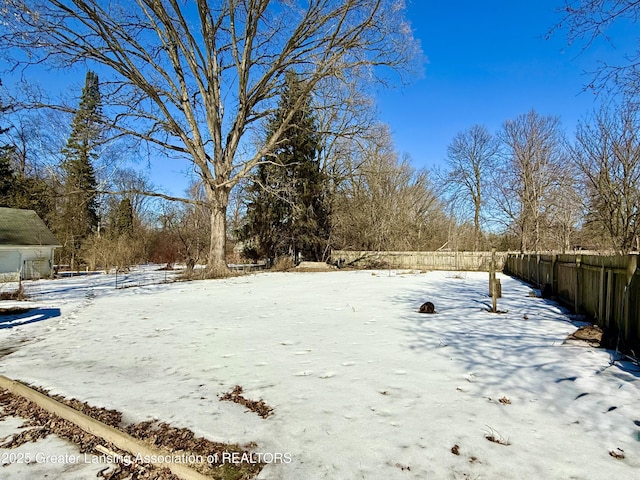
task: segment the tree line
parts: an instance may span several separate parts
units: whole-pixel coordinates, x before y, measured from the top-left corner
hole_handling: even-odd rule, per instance
[[[449,199],[473,220],[474,246],[483,241],[482,225],[491,225],[504,233],[506,247],[520,251],[564,251],[582,249],[627,253],[640,247],[638,216],[640,209],[640,139],[637,135],[640,119],[637,108],[631,102],[620,104],[608,104],[579,122],[573,138],[566,138],[558,117],[541,115],[533,110],[506,121],[497,133],[492,134],[481,126],[474,126],[456,136],[448,147],[447,168],[444,177]]]
[[[332,248],[368,250],[502,249],[531,250],[593,248],[626,252],[638,248],[637,216],[637,113],[628,79],[624,91],[628,101],[602,109],[579,125],[574,138],[566,139],[558,118],[531,111],[506,121],[497,133],[477,125],[457,134],[448,147],[446,166],[438,170],[417,170],[395,150],[388,128],[376,121],[370,87],[394,82],[394,76],[412,76],[420,62],[421,52],[399,1],[323,0],[277,3],[261,0],[242,2],[129,2],[121,7],[99,1],[8,1],[1,12],[0,51],[9,68],[93,66],[109,79],[101,83],[92,69],[76,104],[52,100],[36,89],[2,102],[2,159],[0,163],[0,196],[4,205],[36,209],[63,242],[60,264],[119,265],[145,260],[206,264],[209,276],[223,274],[232,255],[255,259],[327,259]],[[186,159],[196,177],[191,187],[180,199],[163,194],[138,172],[121,167],[129,157]],[[600,2],[592,2],[589,9],[565,8],[567,24],[574,20],[573,39],[586,34],[590,15],[596,19]],[[42,152],[57,161],[41,162]]]
[[[237,187],[229,214],[227,259],[239,262],[266,260],[272,263],[281,257],[319,261],[329,260],[331,249],[380,250],[483,250],[491,248],[526,251],[566,251],[578,248],[623,252],[637,250],[639,234],[636,217],[640,208],[640,143],[637,139],[638,112],[630,103],[607,106],[579,123],[572,142],[565,138],[559,118],[530,111],[505,122],[495,134],[477,124],[451,138],[442,168],[418,171],[395,151],[388,127],[375,123],[355,137],[337,139],[331,154],[322,156],[323,136],[311,94],[306,93],[297,74],[289,72],[276,109],[266,122],[263,137],[267,141],[302,94],[305,107],[297,110],[278,148],[269,153]],[[210,238],[209,209],[200,182],[194,182],[188,193],[191,203],[167,201],[152,203],[139,192],[154,189],[142,174],[132,169],[108,169],[110,179],[98,173],[105,137],[99,78],[89,71],[56,168],[40,169],[29,160],[38,154],[30,151],[29,139],[36,145],[38,136],[25,137],[21,148],[16,140],[19,127],[5,123],[0,160],[0,206],[35,209],[62,241],[58,263],[74,268],[80,265],[122,268],[135,262],[154,261],[165,263],[184,262],[191,268],[206,261]],[[11,121],[10,106],[3,104],[4,119]]]

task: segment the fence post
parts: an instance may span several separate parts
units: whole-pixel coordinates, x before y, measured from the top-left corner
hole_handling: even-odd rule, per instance
[[[626,284],[629,285],[631,282],[635,274],[638,267],[638,258],[636,254],[628,254],[627,257],[626,280]]]
[[[626,282],[625,286],[624,309],[624,316],[622,320],[624,324],[623,338],[630,340],[631,326],[631,322],[637,321],[637,317],[635,314],[634,308],[631,308],[633,304],[631,300],[630,288],[635,274],[638,267],[638,260],[636,254],[628,254],[627,257]]]
[[[614,272],[611,270],[607,270],[607,277],[606,300],[606,305],[605,316],[606,322],[605,327],[611,327],[611,322],[613,310],[613,304],[614,298],[613,294],[614,276]]]
[[[496,276],[496,268],[495,255],[496,249],[492,247],[489,276],[489,289],[492,300],[492,312],[497,314],[497,299]]]
[[[603,322],[605,318],[606,311],[605,307],[606,307],[606,282],[607,272],[603,263],[601,267],[600,276],[599,294],[598,317],[598,324],[603,326]]]
[[[629,308],[627,312],[627,317],[629,320],[629,331],[627,339],[627,346],[636,356],[639,352],[638,347],[640,347],[640,310],[639,312],[640,300],[637,294],[640,290],[638,284],[640,281],[640,275],[638,271],[638,256],[634,254],[635,258],[635,270],[633,273],[627,292],[629,304]]]
[[[576,255],[575,264],[576,268],[575,287],[574,310],[575,313],[579,313],[581,306],[581,274],[581,267],[582,255]]]
[[[551,276],[550,281],[552,293],[554,295],[558,294],[557,293],[557,274],[556,270],[557,266],[557,254],[552,254],[551,257],[551,264],[550,268]]]

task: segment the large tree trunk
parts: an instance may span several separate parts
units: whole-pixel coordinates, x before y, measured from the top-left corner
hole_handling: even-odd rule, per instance
[[[211,228],[210,247],[208,259],[206,276],[212,278],[227,276],[230,272],[227,265],[225,248],[226,244],[226,219],[227,207],[229,199],[229,192],[227,189],[220,188],[216,189],[207,189],[211,210]]]
[[[480,245],[480,214],[481,204],[479,198],[475,201],[474,210],[474,250],[475,252],[479,251]]]

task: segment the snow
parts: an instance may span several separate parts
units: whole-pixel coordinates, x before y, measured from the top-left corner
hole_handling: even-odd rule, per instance
[[[91,275],[53,281],[25,282],[28,295],[40,309],[60,313],[0,330],[0,349],[16,349],[0,359],[0,373],[94,405],[122,411],[126,423],[158,419],[218,442],[255,443],[254,452],[279,455],[286,460],[266,465],[259,479],[461,479],[465,478],[640,479],[640,371],[632,364],[614,360],[612,352],[562,342],[577,327],[565,310],[551,302],[530,296],[531,287],[501,274],[502,296],[497,305],[504,314],[490,314],[487,273],[432,272],[425,274],[387,270],[310,273],[263,273],[220,280],[184,282],[115,289],[112,275]],[[236,385],[243,385],[245,398],[262,399],[275,410],[266,420],[236,404],[217,400]],[[14,478],[45,478],[31,466],[14,463],[2,469]],[[61,447],[55,439],[21,447],[34,453]],[[416,311],[425,300],[435,303],[437,315],[422,315]],[[15,426],[0,421],[0,439]],[[506,446],[486,440],[488,434],[503,440]],[[624,452],[625,459],[613,459],[609,451]]]

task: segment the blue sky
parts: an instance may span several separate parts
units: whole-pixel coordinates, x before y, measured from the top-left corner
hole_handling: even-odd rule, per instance
[[[637,30],[618,28],[612,32],[612,43],[597,40],[585,53],[579,45],[569,46],[564,32],[558,32],[546,41],[545,34],[561,19],[556,10],[563,0],[521,1],[471,1],[445,2],[429,0],[407,0],[408,16],[428,60],[423,77],[408,86],[378,94],[378,107],[381,120],[390,125],[398,152],[409,154],[415,166],[429,168],[441,163],[446,156],[446,148],[455,134],[476,124],[483,124],[494,134],[505,121],[534,108],[539,114],[559,116],[568,136],[573,135],[577,121],[592,112],[600,100],[592,91],[582,91],[592,77],[585,73],[597,68],[599,60],[619,58],[628,46],[635,47]]]

